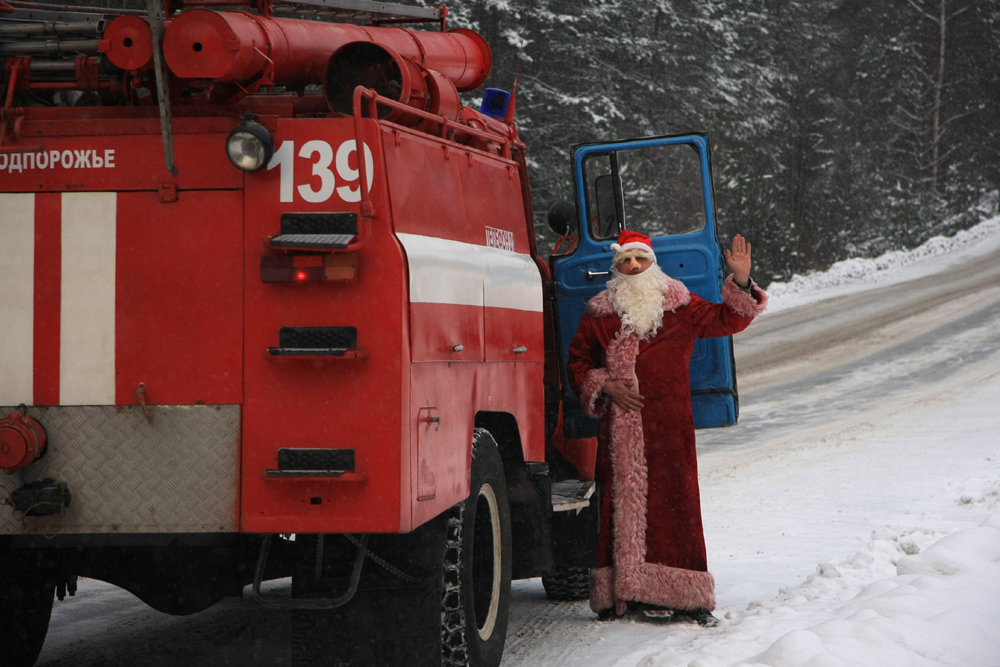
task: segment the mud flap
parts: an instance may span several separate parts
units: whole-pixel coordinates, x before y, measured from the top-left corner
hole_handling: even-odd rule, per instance
[[[552,547],[555,567],[559,569],[572,568],[593,568],[596,562],[600,503],[597,490],[588,499],[588,504],[578,509],[554,512],[551,519]]]
[[[552,486],[546,463],[529,462],[524,464],[505,465],[510,496],[512,542],[514,549],[512,568],[512,579],[521,579],[539,576],[551,570],[553,563],[550,535],[551,500]]]

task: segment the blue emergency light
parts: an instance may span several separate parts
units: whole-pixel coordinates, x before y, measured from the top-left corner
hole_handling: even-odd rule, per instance
[[[505,120],[511,95],[507,92],[499,89],[487,88],[484,93],[484,96],[480,108],[480,112],[488,116],[503,120]]]

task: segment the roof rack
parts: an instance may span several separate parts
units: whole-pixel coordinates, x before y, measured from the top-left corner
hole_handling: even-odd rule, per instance
[[[15,21],[72,22],[82,22],[96,20],[100,18],[93,15],[115,16],[123,14],[145,15],[145,11],[134,9],[107,8],[23,1],[19,0],[9,0],[6,4],[15,11],[9,14],[0,14],[0,19]]]
[[[444,5],[428,6],[406,5],[368,0],[174,0],[168,3],[174,9],[189,7],[230,8],[244,7],[266,13],[268,3],[273,15],[330,21],[347,21],[374,25],[392,23],[439,23],[443,28],[448,11]],[[6,3],[17,11],[8,18],[35,21],[84,21],[94,14],[113,16],[125,14],[146,16],[146,10],[134,8],[106,8],[17,0],[10,0]]]
[[[448,12],[444,5],[430,6],[405,5],[367,0],[274,0],[272,10],[275,15],[286,16],[290,15],[305,18],[315,17],[327,20],[366,22],[372,24],[423,22],[439,22],[443,25]]]

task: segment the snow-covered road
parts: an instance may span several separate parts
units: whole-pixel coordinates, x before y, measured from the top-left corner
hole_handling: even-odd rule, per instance
[[[775,664],[802,665],[1000,665],[1000,377],[1000,218],[940,247],[864,266],[836,267],[825,275],[775,288],[774,310],[736,340],[741,399],[741,423],[733,428],[699,432],[702,497],[710,566],[717,583],[719,628],[623,621],[598,623],[585,603],[549,603],[537,579],[516,583],[504,667]],[[97,582],[84,582],[77,598],[57,605],[39,666],[288,664],[288,616],[256,608],[249,600],[228,600],[199,615],[177,619],[152,611],[126,593]]]

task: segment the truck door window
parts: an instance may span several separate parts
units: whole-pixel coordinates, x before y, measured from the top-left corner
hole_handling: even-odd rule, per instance
[[[592,225],[593,235],[597,238],[603,239],[616,237],[621,228],[619,221],[619,211],[622,207],[616,203],[621,198],[615,196],[615,189],[612,174],[603,174],[595,179],[596,213]]]
[[[590,231],[595,240],[607,240],[616,237],[622,227],[652,236],[676,235],[696,232],[704,228],[706,219],[699,155],[694,145],[678,144],[591,155],[584,164]]]

